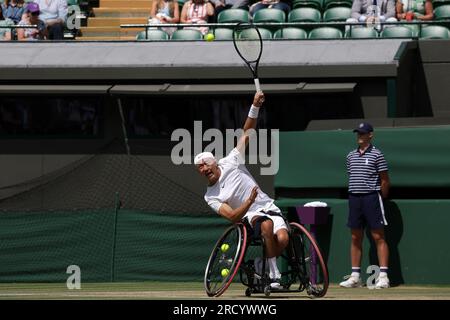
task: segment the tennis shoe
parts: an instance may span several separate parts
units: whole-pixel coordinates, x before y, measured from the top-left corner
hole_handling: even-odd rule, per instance
[[[340,285],[342,287],[348,288],[352,288],[361,287],[362,285],[362,283],[360,277],[350,276],[352,275],[348,275],[344,277],[345,281],[341,282]]]
[[[390,283],[388,277],[386,276],[379,276],[377,280],[376,279],[375,289],[381,289],[388,288],[390,287]]]

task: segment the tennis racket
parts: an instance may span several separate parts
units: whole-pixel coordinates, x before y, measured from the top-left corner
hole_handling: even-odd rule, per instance
[[[262,54],[263,48],[263,43],[261,35],[258,29],[254,25],[246,23],[240,23],[235,26],[233,33],[233,43],[236,50],[238,54],[247,65],[251,71],[253,75],[256,91],[261,91],[260,85],[258,77],[258,67],[260,59]]]

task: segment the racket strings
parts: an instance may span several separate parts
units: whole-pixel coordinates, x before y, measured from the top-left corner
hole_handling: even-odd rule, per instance
[[[260,35],[256,28],[243,28],[245,29],[236,30],[235,38],[235,42],[236,48],[242,57],[249,62],[254,62],[258,60],[261,54],[262,46]]]

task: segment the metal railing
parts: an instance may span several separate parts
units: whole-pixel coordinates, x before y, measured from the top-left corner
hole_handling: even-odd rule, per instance
[[[423,26],[434,25],[439,25],[450,26],[450,19],[444,20],[416,21],[374,22],[376,23],[358,22],[354,22],[350,23],[346,22],[288,22],[244,23],[241,25],[253,25],[259,27],[263,27],[272,29],[277,28],[281,29],[287,27],[309,28],[328,27],[344,28],[348,26],[348,31],[350,36],[353,28],[362,26],[369,27],[373,27],[378,33],[382,30],[384,26],[405,26],[418,25],[419,27],[418,34],[411,37],[412,38],[420,38]],[[145,28],[146,34],[146,38],[148,38],[148,29],[159,29],[167,27],[174,27],[181,29],[188,27],[193,28],[191,27],[231,28],[237,25],[237,23],[204,23],[200,24],[190,23],[166,23],[162,24],[123,24],[119,26],[124,29],[131,28]]]

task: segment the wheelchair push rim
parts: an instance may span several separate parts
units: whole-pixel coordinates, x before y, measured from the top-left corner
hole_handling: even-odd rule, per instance
[[[292,221],[290,224],[292,235],[298,237],[296,241],[301,241],[301,245],[294,243],[297,261],[300,269],[304,268],[303,272],[306,278],[300,280],[301,286],[305,286],[308,295],[315,297],[324,297],[328,289],[329,281],[328,271],[323,257],[321,251],[314,238],[305,227]]]
[[[216,243],[209,258],[204,277],[204,285],[207,295],[217,297],[224,293],[233,280],[242,262],[245,253],[247,238],[247,231],[245,227],[242,223],[238,223],[231,226],[227,229],[225,231]],[[225,268],[227,271],[223,273]],[[224,247],[223,245],[228,245]]]

